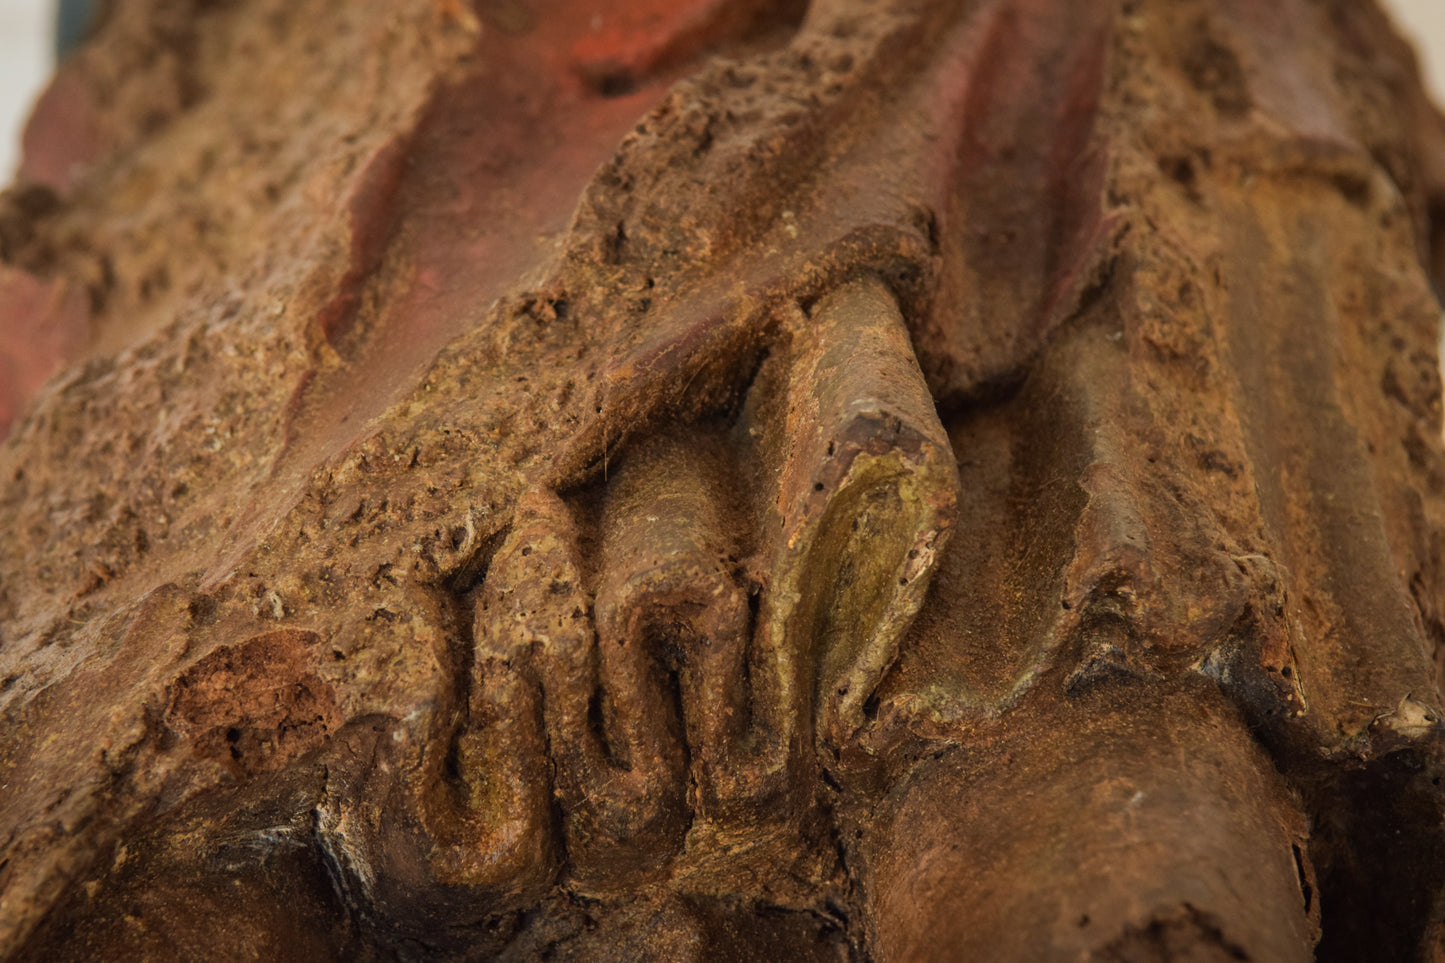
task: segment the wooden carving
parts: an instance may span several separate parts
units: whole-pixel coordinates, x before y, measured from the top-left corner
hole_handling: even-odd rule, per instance
[[[727,0],[137,1],[112,3],[90,43],[62,67],[31,121],[20,180],[0,198],[0,671],[0,955],[7,959],[870,960],[1433,960],[1445,951],[1445,738],[1438,668],[1445,639],[1445,470],[1436,346],[1445,213],[1445,125],[1420,93],[1406,49],[1371,4],[1330,0]]]

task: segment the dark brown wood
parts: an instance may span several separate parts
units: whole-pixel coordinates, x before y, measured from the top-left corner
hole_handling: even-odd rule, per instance
[[[90,44],[62,67],[31,122],[20,181],[0,198],[0,639],[0,952],[5,959],[1432,960],[1445,953],[1445,738],[1439,676],[1445,633],[1445,469],[1436,345],[1445,194],[1445,125],[1420,92],[1407,50],[1374,7],[1351,0],[837,0],[746,2],[142,0],[112,5]]]

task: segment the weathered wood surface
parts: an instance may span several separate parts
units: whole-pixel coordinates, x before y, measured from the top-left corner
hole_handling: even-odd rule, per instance
[[[1445,810],[1438,668],[1445,631],[1445,478],[1432,273],[1445,275],[1445,131],[1380,13],[1352,0],[1050,0],[599,3],[140,0],[118,6],[40,102],[19,184],[0,198],[0,496],[0,953],[8,958],[1157,960],[1435,959],[1445,951]]]

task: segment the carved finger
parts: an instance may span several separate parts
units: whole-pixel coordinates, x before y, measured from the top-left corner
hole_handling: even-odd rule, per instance
[[[555,768],[554,791],[563,814],[563,830],[574,884],[585,888],[600,883],[619,885],[666,860],[678,846],[685,826],[683,766],[663,767],[647,764],[645,753],[666,751],[654,743],[635,748],[624,761],[634,763],[632,769],[612,757],[622,751],[604,743],[599,715],[608,714],[601,700],[596,636],[592,625],[590,600],[583,581],[577,526],[568,507],[555,494],[534,492],[518,507],[512,536],[492,566],[500,584],[510,586],[511,607],[487,608],[501,632],[508,623],[530,641],[536,671],[543,684],[545,726]],[[673,733],[671,751],[681,759],[681,747]],[[621,680],[612,684],[626,691]]]
[[[541,696],[531,663],[533,649],[553,630],[549,599],[551,584],[567,574],[536,565],[538,532],[524,520],[535,516],[524,506],[517,512],[520,521],[498,550],[473,613],[474,660],[471,671],[466,723],[458,734],[447,762],[447,778],[437,778],[425,807],[430,832],[439,845],[434,861],[442,881],[482,889],[510,905],[538,898],[555,876],[559,858],[551,824],[551,788]]]
[[[478,651],[527,648],[532,669],[543,684],[541,711],[554,769],[551,779],[539,773],[532,791],[554,791],[564,811],[563,833],[574,868],[585,869],[595,862],[593,840],[605,838],[609,817],[589,803],[595,782],[610,775],[610,766],[590,714],[591,700],[597,685],[594,636],[579,561],[578,534],[570,510],[554,493],[539,491],[524,496],[515,511],[512,531],[492,562],[477,619]],[[474,692],[485,692],[485,680],[480,678]],[[495,665],[478,662],[484,674]]]
[[[540,699],[534,682],[510,660],[492,654],[480,657],[473,675],[474,691],[467,728],[458,735],[449,764],[449,779],[435,781],[428,822],[438,848],[433,862],[441,882],[485,890],[497,911],[538,899],[556,874],[557,855],[550,822],[550,792]]]
[[[773,535],[770,587],[764,598],[753,677],[760,725],[780,733],[786,746],[811,724],[837,747],[863,722],[865,704],[895,656],[900,639],[921,604],[935,562],[953,523],[958,495],[957,467],[892,293],[871,276],[849,283],[823,298],[794,333],[790,346],[761,372],[744,419],[761,465],[774,484],[765,529]]]
[[[712,815],[729,795],[744,716],[742,681],[749,627],[747,595],[733,575],[736,559],[726,503],[732,467],[717,440],[697,436],[687,439],[662,437],[633,452],[608,490],[603,523],[603,568],[598,591],[598,627],[603,681],[611,697],[621,754],[636,772],[660,784],[654,790],[657,802],[674,798],[679,776],[671,728],[675,723],[670,681],[675,680],[699,814]]]

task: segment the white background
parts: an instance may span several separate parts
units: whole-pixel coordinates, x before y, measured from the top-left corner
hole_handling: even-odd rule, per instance
[[[1445,0],[1382,0],[1382,4],[1392,15],[1397,25],[1413,41],[1420,56],[1422,72],[1438,106],[1445,108]]]
[[[19,134],[31,104],[40,91],[51,68],[53,0],[0,0],[0,184],[8,183],[17,166]],[[1422,66],[1437,103],[1445,105],[1445,0],[1383,0],[1398,22],[1414,40],[1422,55]]]

